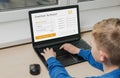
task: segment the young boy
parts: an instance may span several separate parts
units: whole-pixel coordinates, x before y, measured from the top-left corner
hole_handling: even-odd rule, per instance
[[[73,44],[66,43],[61,46],[60,49],[64,49],[73,54],[78,54],[78,55],[83,57],[86,61],[87,59],[89,63],[90,64],[96,68],[101,70],[105,72],[106,73],[100,76],[96,76],[88,77],[86,78],[120,78],[120,19],[118,18],[110,18],[112,19],[108,19],[101,21],[94,25],[94,27],[92,33],[92,50],[88,50],[80,49],[72,45]],[[46,60],[48,64],[48,68],[49,72],[51,78],[72,78],[67,72],[63,66],[62,66],[60,62],[56,60],[56,54],[52,48],[46,48],[41,55],[43,55]]]

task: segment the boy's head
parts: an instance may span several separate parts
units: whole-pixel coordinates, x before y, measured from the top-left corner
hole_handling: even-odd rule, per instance
[[[101,62],[101,61],[105,61],[106,58],[109,62],[110,61],[111,64],[114,65],[120,66],[120,19],[118,18],[111,18],[109,19],[103,20],[94,25],[92,33],[93,37],[93,43],[96,43],[94,44],[93,45],[92,49],[93,53],[92,51],[94,57],[96,60]],[[98,59],[99,57],[99,60]]]

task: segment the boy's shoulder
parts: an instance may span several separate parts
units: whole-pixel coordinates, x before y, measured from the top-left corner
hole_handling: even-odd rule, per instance
[[[112,71],[101,76],[93,77],[87,77],[90,78],[120,78],[120,68],[117,69]]]
[[[102,74],[102,78],[120,78],[120,68],[117,69],[112,71],[103,75]]]

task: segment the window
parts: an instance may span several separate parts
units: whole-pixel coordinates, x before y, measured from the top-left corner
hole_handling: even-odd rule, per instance
[[[120,0],[70,0],[70,4],[79,4],[80,10],[86,10],[100,8],[113,6],[120,5]]]
[[[11,21],[24,19],[28,18],[27,15],[29,10],[34,9],[47,7],[58,6],[65,5],[74,4],[78,4],[80,6],[80,10],[86,10],[99,8],[113,6],[120,4],[119,0],[0,0],[0,23],[2,22],[6,22]],[[8,18],[5,18],[6,17]]]
[[[0,23],[3,23],[12,21],[23,20],[28,19],[28,11],[33,9],[48,8],[55,6],[66,5],[67,5],[67,0],[0,0]]]
[[[0,11],[10,10],[24,8],[31,7],[44,6],[53,5],[58,4],[58,0],[0,0]]]
[[[89,1],[94,1],[92,0],[78,0],[78,2],[82,2]]]

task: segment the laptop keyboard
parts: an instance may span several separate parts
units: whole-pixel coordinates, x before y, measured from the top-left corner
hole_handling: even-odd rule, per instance
[[[58,49],[61,47],[61,44],[56,45],[49,47],[54,49],[53,50],[56,52],[57,56],[62,56],[63,55],[68,54],[68,52],[62,49],[63,50]]]
[[[60,48],[62,44],[57,44],[59,45],[54,45],[47,48],[54,48],[52,49],[56,52],[57,56],[61,56],[65,54],[68,54],[68,52],[62,49],[63,50],[58,49]],[[38,52],[40,53],[44,51],[42,50],[48,47],[46,47],[42,49],[39,49],[38,47]]]
[[[60,48],[62,44],[58,44],[53,46],[48,47],[49,48],[53,48],[57,55],[56,59],[58,59],[63,65],[64,66],[72,65],[73,64],[82,62],[86,61],[84,59],[76,54],[76,55],[71,54],[68,52],[62,49],[63,50],[58,49]],[[81,39],[80,41],[75,41],[70,43],[80,48],[89,49],[91,48],[85,41]],[[38,49],[39,54],[40,53],[43,52],[43,49],[48,48],[46,47],[42,49]]]
[[[57,56],[61,56],[67,54],[71,54],[69,53],[63,49],[62,50],[58,49],[60,48],[62,44],[56,44],[58,45],[53,45],[47,48],[54,48],[52,49],[56,52]],[[70,43],[80,48],[89,49],[90,49],[90,46],[86,44],[86,42],[85,41],[81,39],[80,41],[75,41]],[[44,51],[42,50],[48,47],[46,47],[42,49],[38,49],[38,50],[40,53]]]

